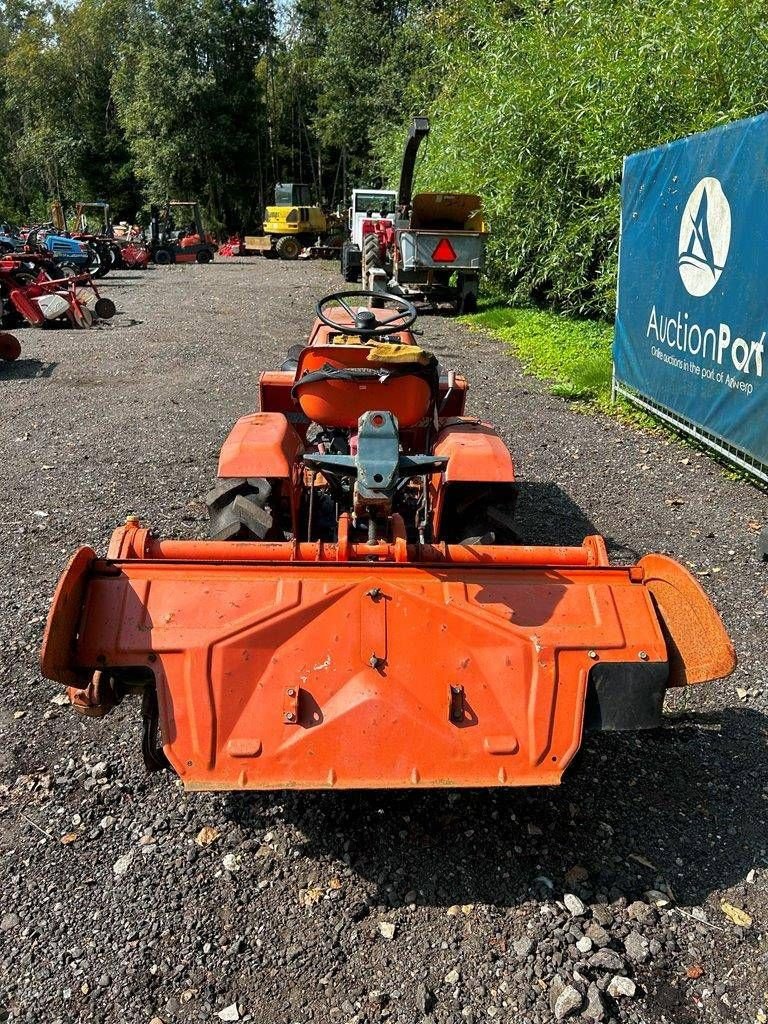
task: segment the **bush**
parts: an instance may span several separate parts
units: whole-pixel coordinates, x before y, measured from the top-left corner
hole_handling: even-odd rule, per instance
[[[756,0],[669,0],[665,4],[636,0],[524,0],[517,4],[478,0],[471,21],[458,19],[458,33],[443,33],[441,85],[434,99],[424,93],[433,130],[417,176],[417,187],[478,192],[484,197],[492,231],[489,249],[489,273],[496,284],[515,299],[533,298],[582,315],[612,317],[615,299],[622,158],[625,154],[765,110],[768,93],[768,23]],[[402,125],[389,137],[384,162],[394,177],[404,134]]]

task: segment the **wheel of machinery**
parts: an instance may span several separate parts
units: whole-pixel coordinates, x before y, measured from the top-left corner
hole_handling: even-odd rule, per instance
[[[169,265],[174,261],[171,253],[169,250],[161,248],[155,251],[153,258],[156,265]]]
[[[60,273],[54,276],[61,277],[72,277],[77,276],[81,271],[77,265],[67,262],[59,263],[57,268]]]
[[[21,346],[17,338],[12,334],[4,331],[0,331],[0,360],[11,362],[17,360],[21,353]]]
[[[215,487],[204,497],[210,516],[209,532],[213,540],[224,540],[265,539],[274,527],[274,520],[271,509],[272,485],[267,478],[220,478]]]
[[[196,262],[199,264],[206,264],[212,262],[214,257],[212,250],[206,248],[198,251],[196,255]]]
[[[349,259],[351,248],[350,243],[345,242],[342,248],[341,259],[341,271],[344,281],[348,283],[357,283],[360,279],[360,269]],[[355,253],[357,251],[355,246]]]
[[[100,297],[96,302],[94,308],[95,313],[100,319],[105,320],[111,319],[116,314],[116,308],[115,304],[110,298],[104,297]]]
[[[122,256],[122,248],[116,243],[110,243],[109,246],[111,254],[112,265],[112,269],[124,269],[125,265]]]
[[[363,251],[363,261],[364,273],[371,269],[383,267],[381,255],[380,245],[375,235],[369,235],[365,239]]]
[[[104,242],[97,242],[96,247],[99,254],[100,261],[98,267],[92,271],[92,275],[97,278],[105,277],[109,273],[112,268],[112,253],[109,244]]]
[[[286,260],[293,260],[297,259],[301,251],[301,247],[298,241],[294,238],[290,236],[282,236],[277,241],[275,245],[275,250],[280,258]]]

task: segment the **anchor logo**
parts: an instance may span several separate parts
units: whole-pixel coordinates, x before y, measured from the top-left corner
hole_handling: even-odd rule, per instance
[[[731,230],[731,213],[729,204],[719,180],[713,177],[705,177],[699,181],[691,193],[684,209],[680,226],[678,267],[683,284],[691,295],[700,297],[709,293],[718,281],[723,271],[729,253]]]

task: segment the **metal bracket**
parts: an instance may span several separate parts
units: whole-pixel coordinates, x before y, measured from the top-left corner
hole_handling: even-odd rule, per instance
[[[297,686],[288,688],[284,691],[283,710],[283,720],[286,725],[297,725],[299,720],[298,717],[298,711],[300,688]]]

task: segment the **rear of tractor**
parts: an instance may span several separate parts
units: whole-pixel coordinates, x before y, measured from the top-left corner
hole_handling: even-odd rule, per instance
[[[381,294],[394,293],[414,301],[421,300],[434,304],[450,302],[458,312],[471,312],[477,308],[480,277],[484,267],[488,230],[479,196],[465,193],[412,193],[417,153],[429,130],[428,119],[419,117],[414,120],[406,141],[397,194],[354,191],[349,238],[342,254],[342,272],[346,280],[362,279],[364,288]],[[361,216],[361,204],[370,202],[367,214]],[[383,197],[381,210],[378,205],[379,196]]]
[[[282,368],[260,377],[261,410],[238,421],[220,453],[217,484],[208,496],[212,540],[164,540],[132,518],[114,533],[105,559],[86,547],[77,552],[59,583],[47,624],[42,659],[43,674],[68,686],[73,705],[86,714],[102,715],[127,694],[142,693],[145,723],[144,752],[148,767],[170,765],[191,790],[556,785],[580,746],[585,728],[632,729],[658,726],[665,690],[727,675],[734,666],[733,650],[716,612],[687,570],[663,555],[651,555],[630,566],[611,566],[601,537],[587,537],[580,547],[521,545],[514,532],[515,474],[511,455],[491,425],[465,414],[467,382],[414,343],[414,306],[388,295],[381,310],[356,305],[380,296],[346,292],[323,299],[308,343],[292,350]]]

